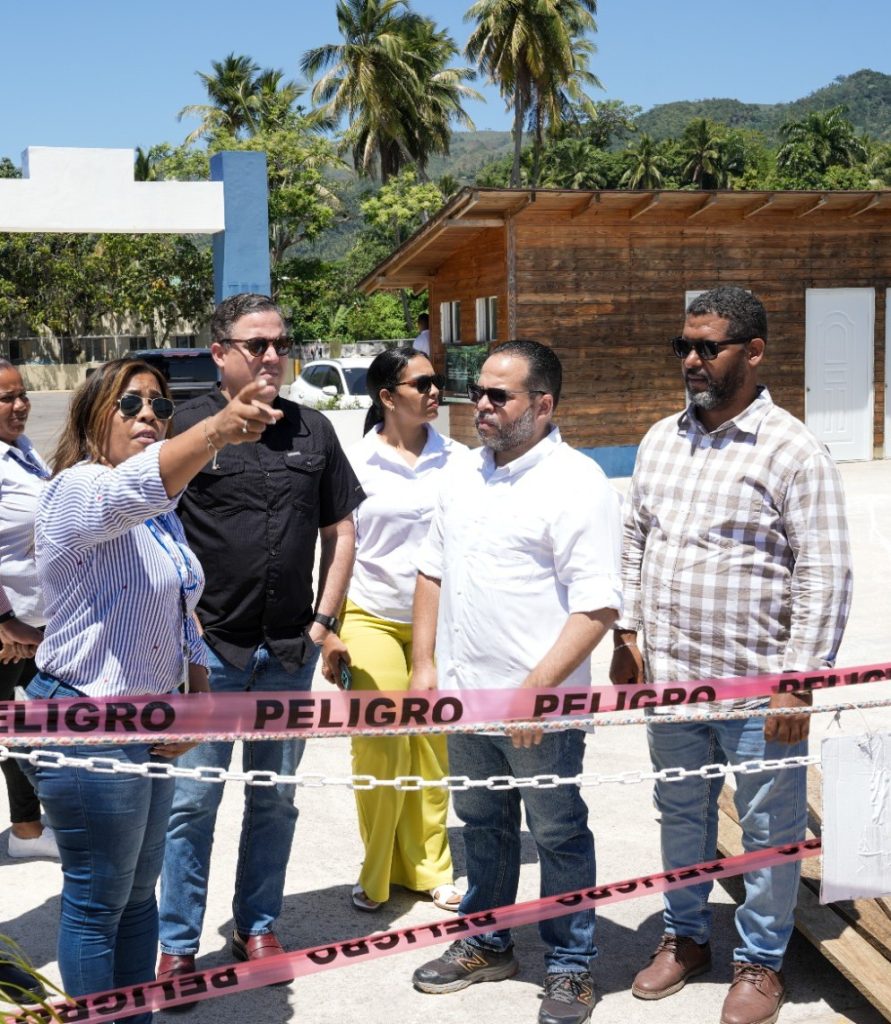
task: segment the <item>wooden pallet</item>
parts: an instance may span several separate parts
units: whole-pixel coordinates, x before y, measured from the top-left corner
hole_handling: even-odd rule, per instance
[[[891,901],[882,898],[841,901],[825,905],[819,904],[820,868],[815,857],[802,861],[802,874],[795,920],[796,929],[831,963],[842,973],[887,1020],[891,1022]],[[731,790],[725,786],[720,797],[718,848],[724,856],[734,856],[743,853],[740,830]],[[818,768],[810,767],[808,777],[808,834],[820,836],[822,817],[821,776]]]

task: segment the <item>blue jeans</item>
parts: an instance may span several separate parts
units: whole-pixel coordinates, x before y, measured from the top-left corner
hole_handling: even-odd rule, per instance
[[[737,764],[748,760],[806,755],[807,741],[792,745],[764,741],[762,718],[702,723],[648,724],[648,737],[654,770],[676,767],[692,770],[711,763]],[[734,916],[741,943],[734,951],[734,960],[762,965],[779,971],[792,929],[801,863],[796,863],[745,873],[745,900]],[[735,803],[742,829],[743,847],[748,852],[804,840],[807,810],[805,768],[736,775]],[[655,802],[661,814],[662,861],[665,871],[713,859],[716,855],[718,800],[724,779],[687,778],[681,781],[655,783]],[[665,931],[706,943],[710,933],[709,882],[665,893]]]
[[[515,903],[518,889],[521,857],[521,802],[525,809],[527,824],[536,844],[540,862],[540,895],[545,897],[596,885],[594,841],[587,823],[588,811],[577,786],[561,786],[551,789],[488,790],[474,789],[453,792],[455,811],[462,820],[469,888],[460,906],[461,914],[473,914]],[[450,774],[480,779],[491,776],[557,774],[563,777],[581,774],[584,752],[584,733],[574,728],[544,735],[540,747],[514,748],[509,737],[457,734],[448,736]],[[595,955],[595,912],[591,909],[539,922],[539,933],[547,948],[545,960],[548,973],[587,971]],[[468,939],[474,945],[503,952],[511,946],[510,930],[500,930]]]
[[[161,879],[160,938],[162,951],[178,955],[196,954],[199,946],[205,910],[215,823],[224,785],[177,778]],[[298,814],[294,804],[295,786],[289,783],[272,786],[245,786],[245,799],[233,898],[234,927],[245,936],[270,932],[281,911],[286,870]],[[206,644],[213,692],[218,693],[256,691],[307,692],[311,687],[318,651],[296,673],[288,673],[264,645],[258,648],[246,669],[239,669],[221,658]],[[303,740],[244,741],[243,746],[243,771],[260,770],[292,775],[297,770],[306,744]],[[177,763],[184,767],[210,766],[228,768],[232,757],[233,741],[203,742],[180,757]]]
[[[24,764],[24,770],[33,781],[58,844],[63,874],[58,957],[63,986],[68,995],[78,996],[154,980],[158,944],[158,915],[155,890],[163,859],[165,836],[173,792],[172,780],[125,774],[101,774],[77,768],[45,768]],[[138,764],[165,759],[150,756],[150,745],[128,744],[121,745],[48,747],[75,757],[104,756]],[[78,693],[44,674],[38,674],[27,687],[29,698],[70,697]],[[126,1018],[139,1024],[152,1020],[151,1012]]]

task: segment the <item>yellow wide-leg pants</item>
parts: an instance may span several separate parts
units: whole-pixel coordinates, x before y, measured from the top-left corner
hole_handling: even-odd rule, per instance
[[[360,834],[366,851],[358,881],[368,898],[382,902],[389,899],[391,882],[419,892],[453,881],[453,870],[446,827],[448,791],[442,787],[409,792],[379,787],[355,792]],[[341,634],[352,659],[353,690],[404,691],[410,688],[412,626],[378,619],[347,600]],[[433,780],[448,775],[447,749],[445,735],[425,735],[352,738],[352,773],[389,779],[412,774]]]

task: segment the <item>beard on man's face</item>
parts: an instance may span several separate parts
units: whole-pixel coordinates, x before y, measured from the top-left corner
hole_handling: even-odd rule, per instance
[[[522,446],[533,436],[535,429],[535,413],[531,404],[522,415],[512,422],[505,424],[499,422],[497,412],[483,413],[477,411],[474,421],[478,436],[484,446],[498,452],[510,451]],[[482,433],[479,428],[482,423],[490,429]]]
[[[684,379],[689,401],[698,408],[708,411],[722,408],[730,404],[745,386],[746,376],[745,364],[741,362],[732,366],[719,378],[708,376],[703,372],[684,371]],[[705,382],[704,388],[700,390],[692,390],[689,383],[690,379]]]

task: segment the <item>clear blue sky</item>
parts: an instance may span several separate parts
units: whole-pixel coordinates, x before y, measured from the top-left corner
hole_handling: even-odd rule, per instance
[[[289,77],[299,78],[298,59],[309,47],[338,41],[334,0],[263,0],[259,3],[215,0],[0,0],[0,154],[17,162],[27,145],[122,147],[181,141],[195,122],[177,122],[180,107],[205,101],[196,70],[210,70],[210,62],[232,52],[249,54],[262,66],[281,67]],[[673,100],[724,97],[764,103],[794,100],[841,76],[866,67],[891,74],[891,3],[887,0],[850,0],[832,5],[813,0],[763,0],[666,3],[662,0],[600,0],[594,69],[606,88],[594,97],[621,99],[644,108]],[[414,9],[435,18],[463,48],[471,28],[462,21],[471,0],[410,0]],[[488,102],[468,107],[479,129],[508,129],[509,119],[498,93],[487,89]]]

